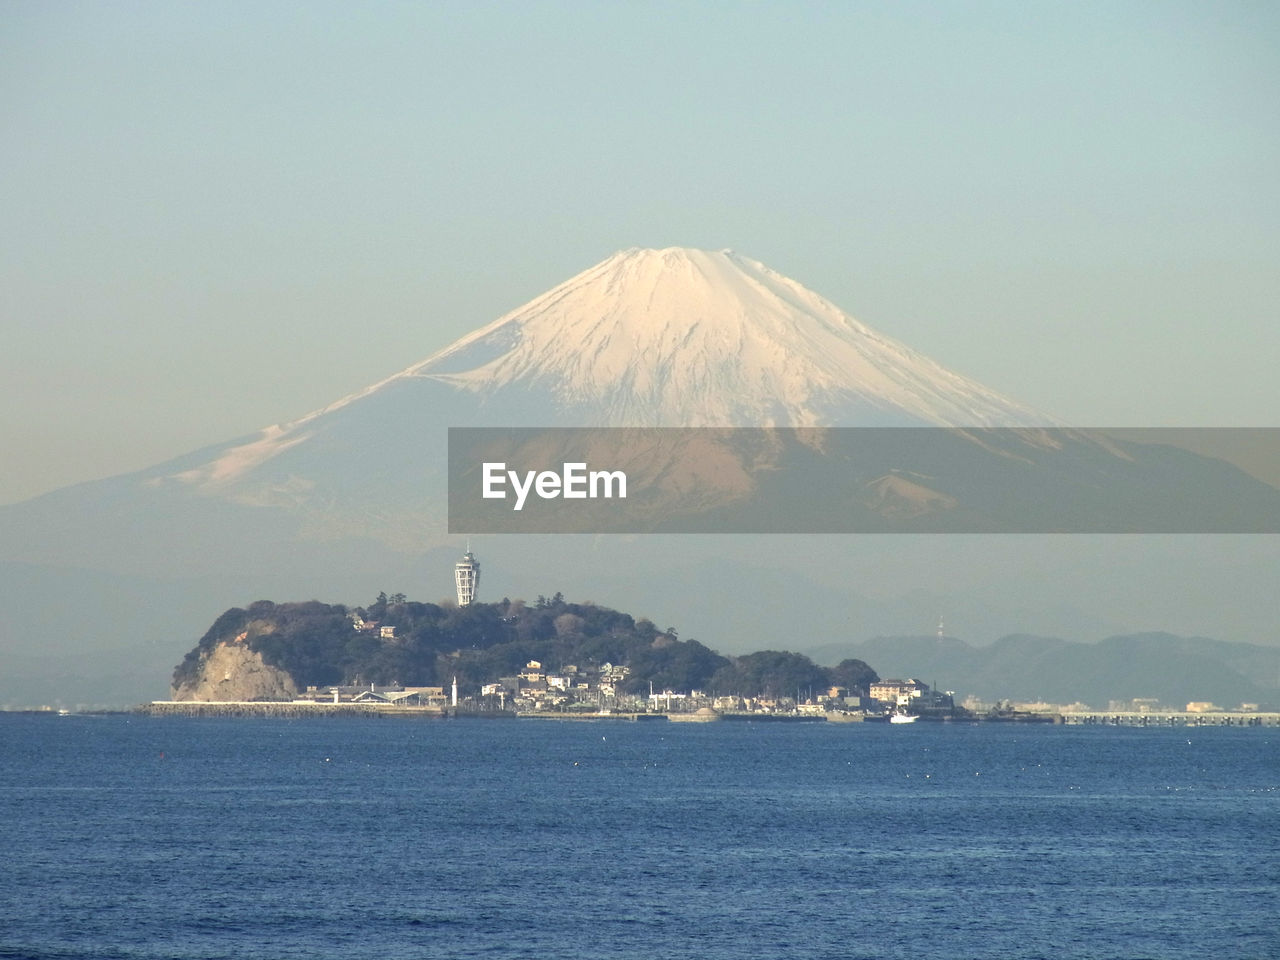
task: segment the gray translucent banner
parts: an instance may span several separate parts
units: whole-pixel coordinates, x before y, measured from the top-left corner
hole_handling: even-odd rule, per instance
[[[449,530],[460,533],[1280,533],[1280,428],[1188,429],[695,428],[452,428],[449,432]]]

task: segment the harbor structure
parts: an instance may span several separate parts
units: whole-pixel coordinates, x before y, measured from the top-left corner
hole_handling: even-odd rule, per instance
[[[475,599],[480,576],[480,566],[468,546],[467,551],[462,559],[455,564],[455,583],[458,603],[460,607],[470,605]]]

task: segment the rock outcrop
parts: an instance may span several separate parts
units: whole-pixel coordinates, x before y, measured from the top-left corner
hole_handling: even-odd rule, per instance
[[[297,688],[289,674],[265,663],[260,653],[253,652],[243,641],[221,642],[202,658],[194,680],[183,682],[172,690],[171,699],[183,701],[218,701],[291,700],[298,696]]]

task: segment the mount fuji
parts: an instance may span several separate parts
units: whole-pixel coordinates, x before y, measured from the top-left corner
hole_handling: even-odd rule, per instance
[[[393,376],[292,421],[134,473],[62,489],[0,510],[0,601],[8,611],[29,609],[31,598],[44,599],[42,623],[11,616],[0,630],[0,655],[27,662],[26,680],[0,684],[0,697],[30,697],[13,686],[96,702],[83,652],[154,646],[162,658],[189,649],[192,633],[226,607],[264,596],[363,601],[384,587],[428,599],[446,595],[457,542],[446,537],[445,452],[449,426],[712,427],[1050,427],[1053,419],[1005,397],[866,327],[822,296],[733,251],[625,249]],[[503,594],[590,590],[616,607],[641,603],[662,620],[707,625],[706,604],[739,605],[746,582],[757,595],[785,576],[763,567],[750,577],[730,572],[731,562],[755,551],[742,539],[652,537],[638,543],[617,538],[517,537],[490,541],[484,586]],[[149,686],[163,687],[167,673],[139,660],[136,669],[109,655],[131,696],[145,670]],[[672,555],[678,554],[704,581],[688,596],[673,591]],[[702,639],[728,650],[735,643],[698,626]],[[143,597],[164,596],[163,618]],[[865,633],[902,631],[881,620]],[[1015,624],[1015,629],[1053,629],[1057,624]],[[812,600],[821,604],[834,596],[824,587]],[[765,646],[760,637],[742,638],[743,646]],[[188,623],[187,632],[173,637],[177,621]],[[56,600],[77,595],[74,610]],[[795,615],[782,604],[779,624]],[[1043,444],[1029,428],[1027,443]]]
[[[248,441],[229,445],[193,467],[147,471],[146,483],[179,485],[201,495],[298,508],[337,495],[338,453],[345,447],[351,455],[388,430],[424,438],[442,426],[615,427],[1024,426],[1051,421],[863,325],[825,299],[755,261],[735,253],[675,249],[626,249],[395,375],[292,422],[270,427]],[[403,463],[401,469],[422,470],[423,465]],[[351,494],[349,478],[339,484]]]
[[[378,383],[291,422],[105,484],[149,513],[157,502],[169,504],[170,523],[189,528],[180,539],[166,537],[165,555],[204,570],[226,552],[223,544],[209,544],[208,520],[184,521],[217,513],[217,540],[242,524],[224,515],[238,507],[250,525],[238,537],[274,567],[283,541],[373,540],[401,553],[415,553],[441,538],[445,525],[443,454],[448,426],[686,427],[691,426],[1014,426],[1050,423],[1049,418],[991,391],[864,325],[802,285],[736,253],[676,249],[626,249],[419,362]],[[52,547],[48,514],[42,522],[48,562],[65,562],[67,549],[81,562],[97,565],[107,559],[91,550],[108,544],[118,570],[121,530]]]

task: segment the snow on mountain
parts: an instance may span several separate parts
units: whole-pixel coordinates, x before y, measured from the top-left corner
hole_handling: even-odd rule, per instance
[[[733,253],[671,248],[624,250],[398,375],[432,378],[483,396],[517,386],[548,392],[562,409],[578,409],[591,416],[593,426],[829,426],[911,422],[942,426],[1012,426],[1046,420],[863,325],[821,296],[758,262]]]
[[[760,263],[732,252],[672,248],[624,250],[392,377],[293,422],[268,428],[251,441],[226,449],[217,459],[172,477],[213,493],[281,453],[325,431],[328,423],[363,405],[381,406],[380,419],[406,423],[448,409],[458,420],[448,425],[488,424],[514,426],[1021,426],[1049,424],[1049,418],[1005,398],[864,325],[822,297]]]

